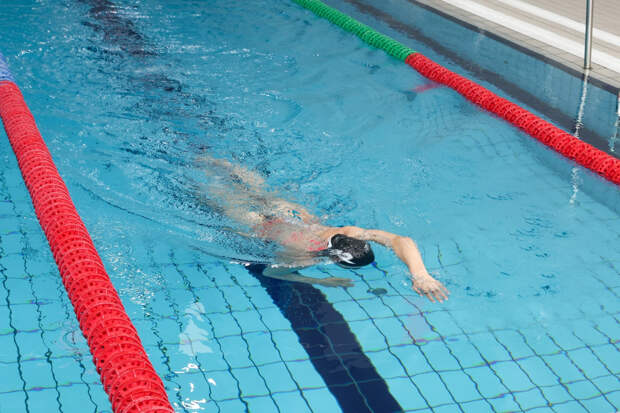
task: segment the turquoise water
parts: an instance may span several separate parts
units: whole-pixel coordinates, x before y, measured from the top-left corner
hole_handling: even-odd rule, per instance
[[[369,381],[347,379],[333,387],[314,365],[319,356],[306,350],[301,334],[313,328],[297,326],[277,297],[291,292],[283,286],[268,287],[235,261],[270,259],[270,247],[235,235],[228,229],[235,224],[204,204],[209,195],[199,191],[206,178],[195,161],[205,153],[230,160],[260,173],[281,196],[303,204],[330,224],[380,228],[415,238],[422,251],[428,269],[453,292],[448,303],[434,304],[412,292],[404,266],[389,251],[376,247],[377,266],[350,272],[326,264],[302,271],[305,275],[350,277],[356,284],[347,290],[318,287],[305,304],[309,309],[317,296],[323,304],[312,309],[319,331],[337,348],[329,326],[344,325],[328,318],[327,305],[339,312],[399,407],[407,411],[616,411],[620,406],[618,348],[620,275],[620,195],[617,188],[544,148],[535,141],[443,87],[414,92],[428,82],[408,67],[289,2],[110,1],[5,1],[0,22],[1,47],[89,231],[177,411],[267,412],[288,410],[321,412],[352,411],[335,394],[352,382],[359,388]],[[7,139],[0,142],[0,282],[0,337],[4,378],[0,384],[0,411],[111,411],[24,187]],[[421,50],[426,46],[409,39],[408,47]]]

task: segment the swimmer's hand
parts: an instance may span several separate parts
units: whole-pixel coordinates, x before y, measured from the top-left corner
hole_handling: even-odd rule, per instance
[[[412,276],[412,286],[415,291],[420,295],[424,295],[433,302],[437,301],[442,302],[448,299],[449,292],[445,286],[440,282],[435,279],[431,276],[427,274],[419,276]]]
[[[381,230],[371,229],[366,229],[355,227],[343,227],[339,229],[345,235],[364,240],[374,241],[383,245],[391,248],[396,254],[407,266],[409,270],[414,290],[420,295],[424,295],[433,302],[437,301],[442,302],[448,299],[448,290],[438,281],[431,276],[426,269],[419,250],[415,242],[410,238],[405,236],[401,236]]]
[[[342,287],[346,288],[351,287],[354,285],[352,280],[348,278],[332,277],[328,277],[330,278],[317,279],[315,282],[326,287]]]

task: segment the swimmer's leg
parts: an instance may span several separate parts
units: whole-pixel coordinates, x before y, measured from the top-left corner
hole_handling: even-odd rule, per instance
[[[200,185],[201,201],[215,211],[226,216],[239,223],[250,227],[254,227],[261,224],[264,220],[264,216],[252,210],[257,208],[252,197],[246,192],[234,187],[226,187],[219,185]],[[209,197],[203,195],[209,193]]]
[[[313,215],[300,205],[283,199],[276,196],[265,187],[265,182],[262,176],[241,166],[233,164],[226,160],[214,158],[208,155],[204,155],[195,160],[198,165],[203,166],[207,175],[218,176],[224,173],[229,175],[231,179],[227,186],[226,191],[218,191],[231,206],[227,208],[227,215],[234,219],[238,218],[240,213],[242,222],[252,221],[252,225],[258,224],[255,211],[248,216],[243,211],[249,211],[252,206],[259,206],[262,210],[260,215],[271,215],[300,217],[306,224],[315,224],[320,222],[319,218]]]
[[[214,158],[208,155],[204,155],[196,159],[196,164],[204,168],[206,173],[209,175],[217,174],[218,170],[225,171],[232,179],[236,179],[247,186],[251,190],[257,192],[266,192],[265,187],[265,179],[257,173],[241,166],[233,164],[227,160]]]
[[[275,267],[265,266],[262,270],[261,275],[272,278],[286,281],[307,283],[308,284],[316,284],[328,287],[353,287],[353,282],[351,279],[334,277],[324,278],[314,278],[301,275],[298,270],[302,268],[295,268]]]

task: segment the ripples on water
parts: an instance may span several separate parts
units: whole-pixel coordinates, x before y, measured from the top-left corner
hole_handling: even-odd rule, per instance
[[[187,20],[196,21],[196,15],[187,8],[176,16],[157,15],[157,3],[150,4],[151,10],[143,12],[140,4],[120,6],[106,0],[81,0],[81,11],[65,21],[63,31],[73,30],[79,18],[79,33],[65,38],[59,48],[73,52],[55,60],[51,52],[45,60],[47,75],[63,88],[54,88],[49,100],[50,116],[71,113],[73,132],[68,128],[51,142],[52,146],[68,155],[60,160],[70,176],[84,191],[129,214],[152,222],[163,232],[212,255],[244,260],[269,260],[273,249],[259,241],[238,236],[235,230],[245,230],[210,206],[213,200],[203,190],[207,179],[195,160],[206,154],[226,158],[257,171],[286,196],[297,193],[302,185],[311,185],[326,171],[340,164],[345,143],[335,142],[326,130],[307,139],[304,121],[298,122],[301,106],[289,97],[281,82],[297,73],[299,68],[294,58],[260,47],[244,48],[248,33],[237,34],[237,27],[249,21],[248,17],[223,5],[214,12],[203,10],[200,27],[188,29]],[[346,210],[338,195],[325,200],[333,216],[340,208]],[[306,86],[313,91],[310,100],[324,101],[312,77]],[[52,72],[60,63],[65,70]],[[261,29],[255,20],[254,32]],[[184,38],[177,39],[180,30]]]
[[[428,83],[405,65],[364,45],[348,33],[333,30],[327,21],[315,20],[291,2],[254,1],[250,2],[124,2],[122,8],[104,0],[56,3],[41,1],[33,12],[44,29],[27,34],[15,26],[15,40],[5,52],[33,110],[79,208],[90,200],[104,200],[120,217],[98,224],[101,238],[134,233],[144,238],[172,237],[179,246],[191,246],[212,255],[243,260],[268,259],[274,252],[261,242],[235,235],[236,225],[209,206],[209,194],[197,189],[208,179],[194,161],[205,153],[232,161],[258,172],[284,197],[299,202],[334,225],[357,225],[383,228],[415,237],[424,251],[425,258],[463,297],[507,298],[515,289],[528,296],[550,295],[558,289],[558,277],[550,279],[543,275],[569,273],[575,263],[559,268],[556,260],[567,250],[580,251],[589,234],[578,222],[611,214],[582,191],[572,203],[571,165],[506,124],[477,109],[446,88],[429,88],[419,94],[415,89]],[[391,273],[407,276],[396,258],[379,251],[379,258]],[[93,201],[93,209],[80,211],[87,222],[96,222],[104,207]],[[588,225],[601,233],[601,242],[615,239],[600,219]],[[597,258],[594,246],[576,260]],[[552,237],[556,233],[570,234],[562,238]]]

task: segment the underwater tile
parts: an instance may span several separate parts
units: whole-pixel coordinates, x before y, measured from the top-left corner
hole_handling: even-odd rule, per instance
[[[255,364],[263,364],[277,362],[282,362],[282,360],[276,346],[272,340],[271,334],[267,332],[255,332],[244,334],[245,339],[247,340],[251,358]]]
[[[487,365],[484,366],[467,369],[467,373],[471,376],[478,386],[480,393],[486,398],[497,398],[507,393],[508,390],[505,385],[501,382],[499,378]]]
[[[611,412],[618,411],[617,407],[613,405],[603,396],[599,396],[591,399],[583,400],[582,399],[582,403],[589,412]]]
[[[389,388],[390,392],[396,399],[404,410],[413,410],[422,409],[429,406],[413,383],[415,383],[415,378],[412,380],[408,378],[386,378],[386,382]]]
[[[467,340],[466,336],[462,335],[460,336],[455,336],[447,339],[446,344],[454,356],[460,363],[463,368],[466,368],[484,365],[486,363],[481,357],[477,349]]]
[[[601,362],[605,364],[606,368],[610,370],[614,374],[620,374],[620,358],[616,355],[618,355],[618,347],[607,343],[606,345],[598,346],[591,347],[591,349],[598,357]]]
[[[337,412],[341,411],[339,404],[331,393],[327,388],[323,388],[319,389],[304,389],[303,392],[310,405],[313,412]]]
[[[239,336],[230,336],[218,339],[222,348],[224,359],[234,368],[246,368],[253,365],[249,357],[248,348],[247,343]]]
[[[591,378],[603,376],[610,373],[608,369],[602,364],[590,348],[582,348],[566,352],[576,366],[583,372],[586,377]]]
[[[478,333],[476,334],[470,334],[469,338],[471,342],[479,351],[487,362],[509,361],[511,358],[505,349],[494,337],[491,333]]]
[[[322,378],[318,373],[315,368],[309,360],[301,360],[297,361],[287,361],[286,363],[294,379],[302,389],[324,387],[326,386]]]
[[[207,373],[206,376],[208,377],[211,390],[211,396],[214,400],[235,399],[239,397],[240,393],[240,386],[237,379],[233,376],[234,372],[233,370],[229,371],[215,371]]]
[[[544,356],[542,358],[555,374],[559,377],[561,382],[565,383],[584,379],[584,376],[564,354],[560,354],[556,355]]]
[[[516,361],[537,386],[550,386],[558,383],[558,377],[554,373],[544,362],[540,357],[529,357],[528,358]]]
[[[572,396],[577,400],[588,399],[600,394],[598,390],[591,382],[586,380],[574,382],[572,383],[568,383],[565,385]]]
[[[558,413],[590,413],[582,405],[575,401],[570,401],[564,403],[558,404],[554,404],[553,407],[554,411]]]
[[[278,392],[288,392],[297,390],[297,386],[294,381],[293,381],[285,363],[280,362],[278,363],[272,363],[259,366],[258,369],[260,373],[267,381],[267,386],[271,394]]]
[[[308,359],[308,355],[300,343],[297,335],[291,330],[285,331],[274,331],[272,335],[281,354],[283,359],[286,361],[295,360]]]
[[[51,366],[46,359],[40,360],[21,361],[20,364],[22,376],[24,379],[26,388],[56,388],[56,382],[52,374]]]
[[[16,360],[10,363],[3,364],[2,367],[4,379],[0,381],[0,394],[18,391],[22,389],[24,385],[24,381],[19,370],[18,364]]]
[[[389,317],[387,318],[374,319],[374,322],[385,338],[390,346],[413,344],[413,340],[399,318],[393,317]]]
[[[449,347],[444,343],[440,341],[432,341],[420,346],[420,348],[424,353],[433,369],[442,371],[445,370],[461,370],[457,360],[449,351]]]
[[[500,362],[493,365],[493,368],[508,389],[512,391],[525,391],[533,387],[533,384],[523,371],[522,371],[517,363],[513,361],[509,361],[507,362]]]
[[[273,394],[273,398],[275,402],[278,407],[280,412],[286,411],[304,413],[312,413],[306,401],[299,392],[287,392],[283,393],[277,393]]]
[[[59,400],[63,407],[63,410],[70,411],[82,411],[86,408],[97,408],[91,400],[89,393],[92,393],[94,386],[88,387],[84,384],[72,384],[71,386],[58,388],[59,396]],[[102,386],[101,386],[99,391],[103,391]],[[106,406],[107,408],[112,409]]]
[[[461,403],[462,402],[469,401],[482,398],[482,395],[477,391],[476,384],[464,371],[458,370],[460,371],[449,371],[441,372],[440,375],[457,402]]]
[[[494,333],[498,341],[502,343],[507,348],[510,353],[511,357],[514,359],[532,356],[534,354],[532,350],[526,343],[524,338],[517,331],[511,330],[502,330]]]
[[[444,404],[455,403],[448,391],[446,386],[442,381],[438,373],[433,372],[416,375],[414,379],[419,388],[422,395],[428,402],[431,407],[433,407]]]
[[[27,404],[30,411],[48,411],[57,409],[60,410],[61,406],[57,400],[58,394],[56,388],[51,388],[47,389],[39,389],[32,391],[28,391],[28,400]]]
[[[382,332],[370,321],[356,321],[348,323],[351,330],[362,348],[366,351],[374,351],[387,348],[386,338]]]
[[[236,320],[244,334],[252,332],[263,332],[267,329],[263,323],[261,319],[261,314],[257,310],[251,309],[243,311],[234,311],[232,315]]]
[[[381,377],[385,379],[404,376],[407,374],[399,359],[398,359],[386,349],[382,351],[374,352],[367,352],[366,354]]]
[[[262,316],[262,321],[271,331],[280,330],[291,330],[291,324],[289,320],[285,318],[279,309],[274,307],[275,308],[263,308],[259,310],[259,311]]]
[[[460,404],[461,409],[466,413],[481,413],[490,412],[488,413],[494,412],[494,409],[490,402],[483,400],[475,400],[477,401],[466,402]]]
[[[547,405],[547,401],[545,399],[543,394],[539,388],[535,388],[530,390],[514,393],[514,396],[520,406],[525,410],[534,409],[538,407],[542,407]]]

